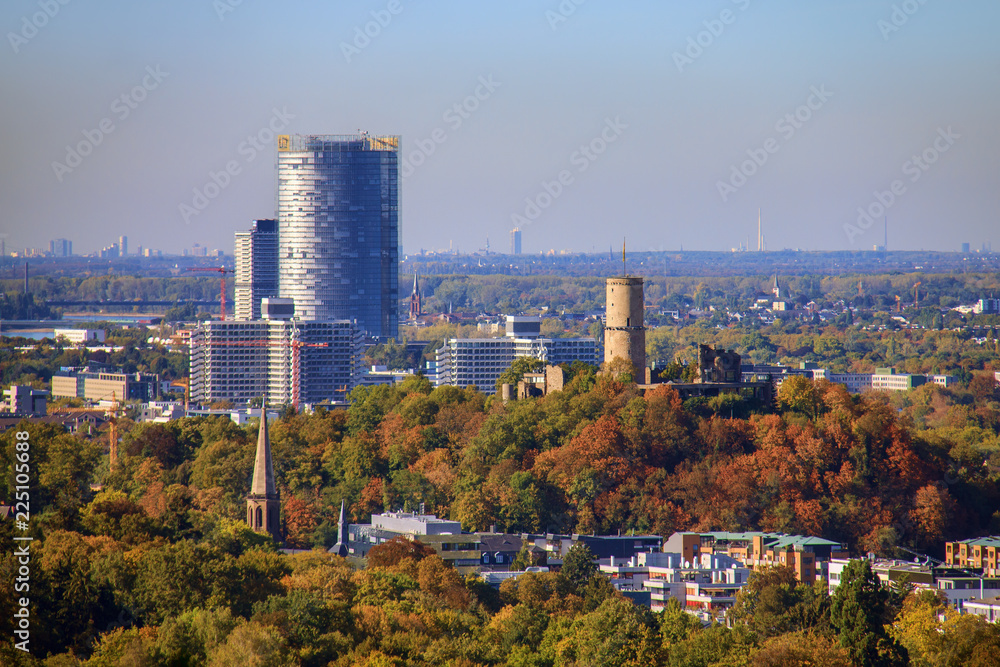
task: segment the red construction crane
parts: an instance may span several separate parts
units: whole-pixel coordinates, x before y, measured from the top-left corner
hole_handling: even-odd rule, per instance
[[[224,321],[226,317],[226,274],[232,274],[236,271],[220,267],[189,267],[185,269],[191,271],[214,272],[220,273],[220,319]]]
[[[248,341],[220,341],[200,342],[196,343],[192,340],[192,345],[233,346],[292,346],[292,404],[298,411],[300,396],[300,348],[305,347],[329,347],[329,343],[308,343],[296,340],[284,342],[260,339]]]

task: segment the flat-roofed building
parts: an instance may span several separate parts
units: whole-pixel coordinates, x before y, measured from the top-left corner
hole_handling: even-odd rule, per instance
[[[326,402],[345,402],[348,394],[361,381],[364,359],[363,334],[356,324],[347,320],[301,322],[288,319],[264,319],[202,322],[192,333],[190,362],[191,396],[193,401],[205,404],[226,401],[242,405],[266,395],[269,404],[316,404]],[[282,300],[263,299],[263,307],[266,313],[282,305]]]
[[[552,365],[581,361],[594,365],[599,363],[597,342],[593,337],[575,338],[544,338],[540,336],[541,318],[507,316],[506,336],[499,338],[450,339],[436,351],[437,386],[449,385],[463,387],[473,385],[486,394],[493,394],[496,390],[496,382],[518,357],[531,357]]]
[[[137,373],[130,374],[106,371],[94,371],[78,368],[65,368],[53,375],[51,383],[53,398],[79,398],[93,402],[117,400],[138,400],[144,402],[158,398],[160,383],[158,375]]]

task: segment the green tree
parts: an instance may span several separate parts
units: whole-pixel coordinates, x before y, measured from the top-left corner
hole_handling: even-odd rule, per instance
[[[515,387],[525,374],[539,372],[544,369],[544,362],[538,359],[532,357],[522,356],[514,360],[509,368],[500,375],[496,382],[496,392],[500,392],[503,384],[510,384]]]
[[[585,587],[592,577],[596,575],[598,571],[596,560],[592,552],[586,544],[578,542],[569,549],[564,559],[560,573],[561,578],[572,591],[578,591]]]
[[[906,649],[887,633],[884,624],[889,594],[872,570],[870,560],[851,560],[841,574],[841,581],[834,594],[831,603],[831,622],[839,637],[840,645],[847,649],[854,663],[863,667],[892,667],[909,664]]]

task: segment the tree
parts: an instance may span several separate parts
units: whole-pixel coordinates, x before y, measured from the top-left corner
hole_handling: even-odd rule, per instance
[[[563,564],[560,573],[561,577],[569,586],[571,590],[578,591],[585,587],[591,578],[597,574],[598,569],[595,557],[587,545],[581,542],[576,542],[569,550],[563,560]]]
[[[848,650],[852,662],[863,667],[893,667],[909,664],[906,649],[887,634],[884,624],[887,604],[889,595],[873,571],[869,560],[851,560],[845,568],[831,602],[831,622],[839,637],[840,645]]]
[[[376,545],[369,550],[367,557],[369,567],[376,568],[390,568],[406,560],[420,561],[425,558],[436,554],[435,550],[415,539],[411,540],[401,536],[397,536],[384,543]]]
[[[538,359],[532,357],[522,356],[514,360],[509,368],[500,375],[496,382],[496,391],[500,394],[503,384],[511,384],[515,388],[526,373],[535,373],[544,370],[544,362]]]

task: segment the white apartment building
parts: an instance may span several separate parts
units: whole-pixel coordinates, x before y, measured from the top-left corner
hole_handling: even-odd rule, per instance
[[[269,404],[314,404],[327,401],[344,402],[351,390],[360,383],[364,366],[363,334],[355,323],[346,320],[301,322],[287,319],[202,322],[192,333],[190,363],[191,401],[204,404],[226,401],[241,405],[266,395]]]
[[[541,317],[508,317],[505,337],[499,338],[451,339],[436,351],[436,365],[437,375],[435,386],[449,385],[463,387],[474,385],[483,393],[494,394],[497,379],[519,357],[526,356],[541,360],[547,364],[556,365],[580,360],[597,366],[600,362],[596,340],[592,337],[580,338],[544,338],[540,336]]]

